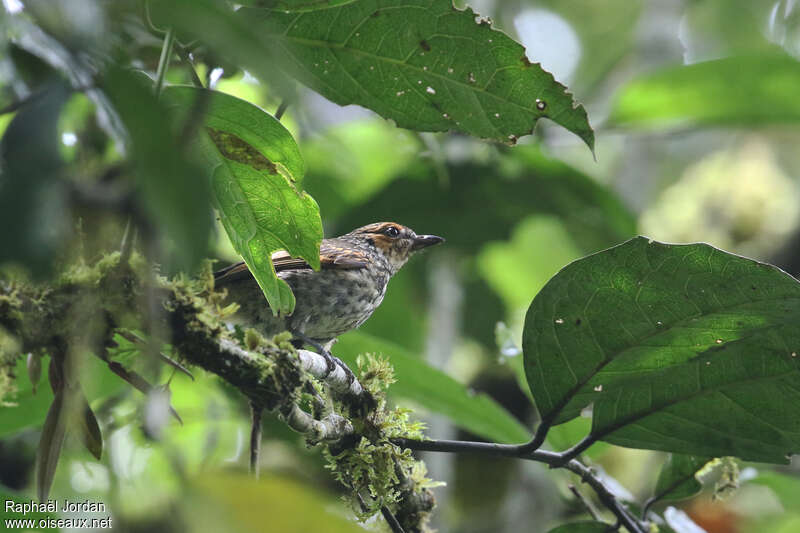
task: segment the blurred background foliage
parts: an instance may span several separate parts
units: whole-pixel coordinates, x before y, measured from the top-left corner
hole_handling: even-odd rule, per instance
[[[516,147],[489,144],[456,134],[418,134],[397,128],[361,107],[339,107],[264,66],[257,74],[242,70],[224,56],[249,43],[231,42],[225,51],[199,47],[191,50],[199,76],[211,87],[253,102],[272,113],[284,99],[291,103],[282,121],[297,139],[308,169],[303,186],[319,204],[327,237],[373,221],[395,220],[422,232],[446,236],[448,245],[414,260],[393,280],[383,305],[359,331],[346,334],[334,351],[348,362],[365,350],[398,355],[393,400],[415,408],[433,438],[523,439],[536,420],[527,386],[519,387],[521,326],[525,310],[542,285],[566,263],[639,234],[670,242],[704,241],[800,273],[800,150],[800,5],[793,0],[689,0],[665,2],[630,0],[476,0],[469,5],[526,46],[528,57],[556,75],[587,108],[596,133],[597,161],[577,137],[545,121]],[[161,269],[173,272],[207,254],[225,263],[237,259],[221,227],[209,233],[206,190],[200,186],[186,202],[180,180],[191,181],[193,161],[184,161],[168,136],[158,136],[160,104],[146,94],[123,94],[123,84],[106,93],[91,88],[92,73],[102,58],[155,75],[163,38],[142,22],[142,4],[133,1],[65,0],[3,0],[6,38],[0,43],[0,128],[29,180],[14,184],[0,183],[0,260],[20,260],[33,276],[48,276],[53,257],[94,259],[119,245],[126,219],[89,201],[71,202],[85,182],[108,181],[107,203],[132,182],[111,179],[127,171],[121,130],[106,110],[110,102],[129,106],[129,120],[139,120],[140,173],[158,181],[137,200],[152,211],[153,231],[162,238]],[[98,463],[76,443],[70,444],[56,474],[53,496],[109,501],[118,527],[133,531],[354,531],[336,497],[338,490],[318,454],[273,417],[265,418],[262,481],[246,478],[248,414],[244,401],[221,381],[196,371],[196,381],[164,372],[183,425],[169,423],[158,436],[145,431],[150,400],[126,388],[99,363],[85,367],[88,398],[103,428],[107,449]],[[527,462],[444,454],[426,456],[431,477],[449,483],[436,491],[439,507],[433,524],[443,532],[545,531],[553,524],[587,515],[568,488],[570,475]],[[713,473],[699,497],[675,504],[673,529],[680,531],[680,509],[708,532],[800,532],[800,462],[783,468],[740,464],[739,491],[720,500],[715,494]],[[0,491],[22,500],[32,496],[32,466],[38,434],[52,395],[43,380],[35,394],[23,360],[18,361],[18,392],[0,410]],[[599,442],[585,455],[640,501],[649,497],[665,454],[624,449]],[[436,393],[460,383],[471,393],[487,393],[512,414],[502,425],[477,422],[470,403],[429,413],[420,405],[436,401]],[[588,419],[579,419],[553,429],[547,446],[563,450],[587,432]],[[429,376],[403,361],[419,357],[446,374]],[[166,83],[189,84],[188,71],[176,64],[168,73]],[[14,110],[13,103],[41,90],[37,105]],[[71,85],[87,89],[68,93],[60,80],[65,72]],[[12,145],[22,135],[39,140],[25,146]],[[7,13],[26,15],[12,23]],[[481,420],[493,420],[493,405]],[[30,130],[11,136],[13,126]]]

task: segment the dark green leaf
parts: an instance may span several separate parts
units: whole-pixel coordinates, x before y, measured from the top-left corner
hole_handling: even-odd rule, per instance
[[[603,533],[607,532],[611,529],[608,523],[594,521],[582,521],[578,522],[575,522],[564,524],[550,530],[548,533]]]
[[[251,0],[241,3],[244,5],[250,5],[254,7],[260,7],[285,12],[297,12],[322,10],[341,5],[352,3],[358,0]]]
[[[240,99],[221,93],[185,87],[173,87],[164,91],[163,98],[173,104],[190,110],[197,98],[206,98],[204,120],[208,135],[199,136],[197,145],[208,165],[213,170],[212,187],[222,221],[234,247],[242,256],[264,292],[274,312],[290,313],[294,307],[294,298],[287,284],[277,278],[270,257],[273,252],[284,249],[294,256],[303,257],[313,268],[320,268],[319,247],[322,237],[322,227],[317,203],[297,187],[304,174],[304,163],[294,140],[281,123],[259,108]]]
[[[36,467],[36,476],[37,496],[40,502],[46,501],[54,478],[64,440],[66,435],[67,423],[67,412],[64,388],[56,391],[53,401],[49,409],[42,431],[35,461]]]
[[[800,90],[800,63],[789,56],[780,54],[732,57],[684,66],[670,67],[634,80],[624,87],[618,96],[609,120],[611,124],[632,127],[701,126],[736,125],[748,128],[761,124],[796,123],[800,118],[800,103],[796,96]]]
[[[79,421],[78,422],[79,433],[85,446],[96,459],[100,460],[102,455],[103,443],[102,434],[97,420],[85,397],[81,391],[75,391],[76,397]]]
[[[112,70],[104,81],[104,89],[111,99],[129,134],[131,155],[136,170],[141,202],[147,212],[174,244],[179,267],[190,271],[206,254],[212,227],[211,208],[207,175],[195,162],[190,162],[178,142],[164,105],[157,101],[150,88],[141,83],[142,79],[127,71]]]
[[[696,475],[712,458],[677,454],[671,454],[662,467],[657,480],[653,495],[650,501],[651,503],[660,500],[672,501],[686,499],[699,493],[703,487]]]
[[[61,84],[54,84],[18,111],[6,130],[0,143],[0,248],[0,262],[15,262],[27,268],[36,275],[43,275],[49,272],[55,252],[63,242],[65,235],[68,231],[66,190],[59,178],[63,164],[60,155],[57,125],[61,110],[69,94],[68,89]]]
[[[335,348],[336,355],[354,369],[357,355],[364,353],[377,353],[388,357],[395,371],[396,382],[389,388],[389,394],[409,400],[431,411],[447,416],[454,424],[484,438],[507,443],[520,443],[530,439],[530,433],[524,426],[491,398],[483,394],[475,394],[443,372],[430,366],[425,362],[399,346],[360,332],[351,332],[341,337]]]
[[[572,263],[556,275],[535,298],[527,312],[523,336],[526,377],[545,423],[560,423],[577,416],[583,408],[593,403],[593,424],[589,442],[599,439],[620,445],[708,456],[733,456],[768,462],[785,462],[786,455],[800,451],[800,413],[783,407],[800,401],[797,381],[800,370],[800,283],[775,267],[724,252],[704,244],[666,245],[641,237]]]
[[[58,71],[69,80],[73,88],[84,91],[87,96],[95,105],[97,110],[98,124],[120,147],[124,145],[126,136],[125,129],[113,107],[104,93],[95,87],[96,67],[93,63],[97,59],[89,54],[76,54],[24,16],[8,17],[8,36],[16,46],[37,57]]]
[[[450,0],[417,0],[401,3],[394,0],[357,1],[335,8],[299,14],[244,8],[238,12],[274,40],[270,50],[274,58],[301,81],[340,105],[359,104],[395,121],[401,127],[422,131],[459,131],[479,137],[513,144],[518,137],[531,133],[539,117],[549,118],[576,134],[593,150],[594,136],[583,107],[576,104],[565,88],[537,64],[530,62],[523,47],[479,17],[471,9],[457,10]]]

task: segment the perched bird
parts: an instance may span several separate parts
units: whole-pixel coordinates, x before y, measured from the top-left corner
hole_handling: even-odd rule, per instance
[[[389,280],[406,262],[414,252],[445,241],[436,235],[418,235],[408,227],[392,222],[379,222],[360,227],[342,236],[323,240],[320,247],[321,270],[315,272],[304,260],[291,257],[287,252],[277,252],[271,256],[277,275],[291,287],[297,303],[292,314],[287,316],[274,316],[268,305],[261,296],[261,290],[245,264],[240,262],[215,273],[215,284],[228,290],[231,298],[241,306],[233,320],[243,326],[254,328],[268,337],[284,331],[292,332],[297,347],[305,343],[317,348],[332,364],[339,361],[332,357],[325,346],[341,334],[358,327],[368,319],[383,300]]]

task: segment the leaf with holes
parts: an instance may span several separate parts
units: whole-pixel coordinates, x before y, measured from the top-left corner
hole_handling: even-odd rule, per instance
[[[479,137],[513,144],[518,137],[531,133],[539,118],[549,118],[577,135],[593,150],[594,136],[585,111],[553,76],[528,59],[523,47],[469,9],[456,10],[450,0],[364,0],[328,9],[302,13],[273,11],[255,8],[243,8],[238,13],[273,40],[273,45],[267,48],[277,63],[304,83],[339,105],[358,104],[396,122],[398,126],[419,131],[459,131]]]
[[[568,421],[593,404],[591,434],[571,450],[574,455],[599,439],[618,445],[706,456],[737,456],[754,461],[784,462],[788,454],[800,452],[800,411],[785,408],[800,401],[800,282],[775,267],[718,250],[706,244],[669,245],[638,237],[618,246],[574,262],[553,277],[531,303],[524,325],[523,345],[526,376],[546,427]]]
[[[273,251],[285,249],[294,256],[303,258],[314,268],[320,268],[319,247],[322,237],[321,220],[316,202],[298,187],[306,168],[294,139],[280,122],[256,106],[227,94],[190,87],[169,87],[162,92],[162,100],[185,113],[201,113],[206,131],[196,137],[195,148],[213,171],[212,186],[214,196],[223,224],[234,247],[242,256],[261,287],[274,313],[289,313],[294,309],[295,300],[288,285],[277,277],[270,258]]]

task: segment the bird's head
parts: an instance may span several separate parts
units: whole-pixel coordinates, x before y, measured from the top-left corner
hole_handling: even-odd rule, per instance
[[[434,235],[418,235],[410,228],[394,222],[378,222],[358,228],[349,233],[346,237],[354,238],[365,241],[372,246],[386,258],[395,272],[401,268],[414,252],[444,242],[444,238]]]

